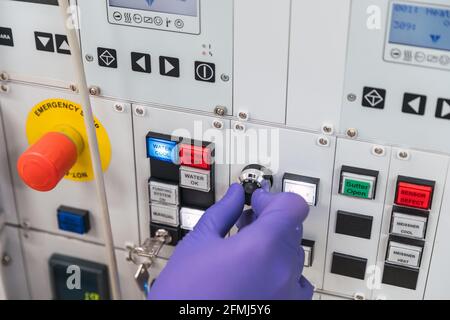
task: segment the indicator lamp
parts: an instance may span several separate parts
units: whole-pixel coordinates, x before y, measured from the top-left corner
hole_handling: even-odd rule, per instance
[[[147,137],[147,156],[150,158],[161,161],[171,163],[178,163],[177,150],[177,142],[173,141],[155,138],[151,137]]]

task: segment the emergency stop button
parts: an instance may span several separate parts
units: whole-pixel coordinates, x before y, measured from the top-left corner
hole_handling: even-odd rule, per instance
[[[75,130],[68,128],[64,128],[56,132],[51,132],[47,133],[25,151],[20,157],[17,163],[17,167],[18,173],[22,180],[31,188],[41,192],[49,191],[55,188],[58,183],[73,166],[77,162],[78,155],[82,148],[82,141],[79,135]]]
[[[402,176],[399,176],[397,182],[397,187],[395,199],[395,204],[402,206],[415,208],[427,210],[431,209],[433,194],[435,185],[434,181],[420,179]]]

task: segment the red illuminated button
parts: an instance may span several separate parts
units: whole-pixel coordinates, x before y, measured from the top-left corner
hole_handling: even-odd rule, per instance
[[[428,210],[431,206],[434,188],[435,183],[431,181],[412,178],[404,177],[400,176],[398,179],[397,186],[396,198],[395,203],[402,206],[410,207]]]
[[[197,168],[205,170],[211,170],[211,152],[210,148],[202,146],[198,146],[185,144],[181,144],[179,147],[180,151],[179,153],[180,159],[180,165],[187,166]]]

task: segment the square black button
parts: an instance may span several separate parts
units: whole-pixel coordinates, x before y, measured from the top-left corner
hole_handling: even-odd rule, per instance
[[[117,68],[117,53],[115,49],[105,48],[103,48],[99,47],[98,49],[97,47],[98,61],[99,65],[103,67],[113,68]]]
[[[35,39],[36,49],[40,51],[53,52],[55,52],[54,44],[53,40],[53,36],[51,33],[35,32]]]
[[[196,61],[195,64],[195,79],[199,81],[214,83],[215,81],[215,64],[211,63]]]
[[[450,120],[450,99],[446,99],[440,98],[438,100],[436,112],[436,118],[445,119]]]
[[[333,255],[331,270],[331,273],[363,280],[364,280],[366,271],[367,259],[352,256],[334,252]]]
[[[70,55],[71,53],[67,37],[66,35],[55,34],[56,50],[58,53],[63,54]]]
[[[336,233],[370,240],[371,236],[373,217],[371,216],[367,216],[359,214],[342,211],[338,211],[337,214],[336,228],[335,231]]]
[[[401,266],[393,265],[386,262],[384,269],[382,281],[385,284],[404,288],[414,290],[416,290],[419,273],[419,269],[413,269]]]
[[[151,58],[150,54],[141,53],[135,52],[131,52],[132,68],[133,71],[138,72],[147,73],[151,73]]]
[[[422,95],[407,93],[405,93],[403,102],[402,111],[404,113],[419,115],[424,115],[425,113],[427,98],[426,96]]]
[[[162,56],[160,56],[159,60],[160,70],[160,74],[164,76],[174,77],[179,78],[180,76],[180,66],[179,59],[177,58]]]
[[[370,87],[364,87],[363,91],[363,95],[362,106],[372,108],[380,109],[384,109],[385,105],[386,91],[385,89],[382,89]]]
[[[13,47],[14,45],[12,30],[11,28],[0,27],[0,45]]]

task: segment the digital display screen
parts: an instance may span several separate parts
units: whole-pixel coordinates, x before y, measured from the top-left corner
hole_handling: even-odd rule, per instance
[[[390,31],[389,42],[395,44],[406,45],[433,49],[450,51],[450,8],[446,9],[437,7],[428,7],[398,3],[394,3],[392,7],[392,14]]]
[[[197,16],[198,10],[198,0],[110,0],[109,5],[113,7],[117,7],[140,10],[150,11],[173,14],[191,16]]]

